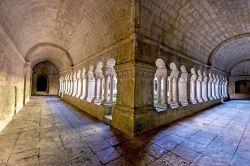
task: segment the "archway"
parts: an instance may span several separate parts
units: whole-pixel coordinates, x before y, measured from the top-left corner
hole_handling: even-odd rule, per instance
[[[246,94],[250,95],[250,81],[248,80],[238,80],[240,81],[236,81],[235,84],[235,93]]]
[[[47,87],[48,83],[47,85],[48,80],[47,77],[43,76],[39,76],[37,79],[37,91],[40,91],[47,92]]]

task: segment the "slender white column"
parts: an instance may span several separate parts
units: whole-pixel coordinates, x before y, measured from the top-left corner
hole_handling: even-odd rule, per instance
[[[100,81],[100,88],[98,98],[99,101],[102,101],[103,97],[103,78],[105,77],[101,76]]]
[[[84,99],[87,100],[88,96],[88,93],[89,89],[88,91],[89,87],[89,78],[86,74],[85,79],[85,95]]]
[[[186,70],[185,66],[181,66],[181,72],[182,72],[180,77],[179,78],[178,83],[179,101],[182,106],[187,106],[188,104],[188,98],[187,100],[188,96],[187,85],[188,74]]]
[[[175,63],[171,62],[173,63],[170,63],[170,67],[171,71],[170,75],[171,81],[171,87],[172,85],[170,93],[171,95],[171,101],[170,105],[173,107],[177,107],[179,106],[178,95],[178,86],[179,72]]]
[[[178,92],[177,79],[175,78],[172,79],[173,83],[172,82],[173,90],[172,88],[173,95],[173,103],[172,104],[178,105]]]
[[[161,104],[162,103],[161,96],[161,88],[162,90],[161,85],[161,78],[163,77],[157,76],[157,104]]]
[[[162,99],[162,104],[163,106],[167,106],[167,76],[163,76],[162,79],[162,83],[163,89],[162,87],[163,91],[162,94],[163,92]]]
[[[203,102],[202,97],[202,86],[201,88],[202,84],[202,78],[203,80],[201,72],[199,69],[197,72],[198,73],[198,77],[196,81],[196,89],[197,99],[199,103],[202,103]]]
[[[203,75],[202,88],[202,97],[203,101],[208,101],[208,85],[207,87],[208,82],[208,78],[205,71],[204,73],[203,71]]]
[[[110,76],[106,75],[104,77],[104,102],[107,103],[108,101],[108,94],[109,84],[108,79],[109,81],[109,77]]]
[[[213,100],[212,95],[212,85],[213,79],[211,73],[209,73],[209,77],[208,86],[208,100]]]
[[[197,103],[196,96],[196,82],[197,76],[194,68],[192,68],[191,71],[192,77],[191,75],[190,86],[190,99],[193,104],[196,104]]]
[[[219,97],[219,79],[217,75],[216,76],[215,89],[215,96],[217,100]]]
[[[213,76],[212,89],[212,96],[213,100],[216,99],[216,90],[215,92],[216,86],[215,88],[216,78],[214,74],[211,76]]]
[[[80,81],[81,79],[81,87],[80,90],[81,88],[80,99],[83,100],[85,98],[86,94],[86,83],[85,70],[83,70],[81,76]]]
[[[170,77],[167,78],[168,82],[168,104],[171,104],[173,100],[172,91],[172,78]]]
[[[110,102],[113,103],[114,101],[114,77],[112,74],[111,78],[110,83],[111,81],[110,95]]]
[[[94,84],[94,96],[92,100],[93,103],[96,99],[97,101],[97,90],[98,86],[97,85],[98,79],[96,75],[95,74],[94,81],[95,79]]]

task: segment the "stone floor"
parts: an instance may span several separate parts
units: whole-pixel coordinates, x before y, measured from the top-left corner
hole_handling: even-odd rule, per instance
[[[0,166],[5,165],[31,166],[34,165],[58,165],[62,166],[75,165],[87,166],[96,165],[118,166],[123,165],[133,166],[142,165],[152,165],[184,166],[188,165],[195,166],[221,166],[226,165],[241,166],[250,165],[250,101],[231,101],[205,111],[192,117],[184,119],[171,125],[156,129],[134,138],[129,137],[129,136],[98,121],[55,97],[32,97],[31,101],[19,112],[9,124],[0,134]]]

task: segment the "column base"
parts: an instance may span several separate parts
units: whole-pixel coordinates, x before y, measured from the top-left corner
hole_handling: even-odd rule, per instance
[[[188,101],[180,101],[181,106],[188,106]]]
[[[198,99],[198,103],[200,103],[204,102],[203,99],[199,98],[201,99]]]

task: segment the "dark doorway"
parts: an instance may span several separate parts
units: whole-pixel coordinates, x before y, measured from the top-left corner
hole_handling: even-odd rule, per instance
[[[241,81],[236,81],[235,84],[235,93],[248,94],[250,94],[250,81],[246,80],[239,80]]]
[[[46,92],[47,90],[47,78],[44,76],[39,76],[37,79],[37,91],[42,91]]]

